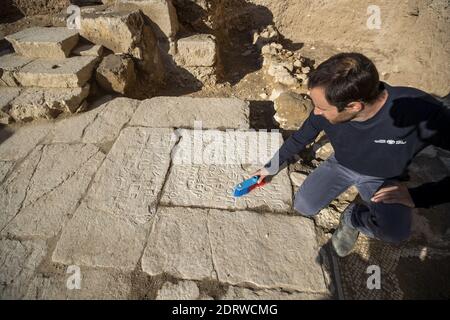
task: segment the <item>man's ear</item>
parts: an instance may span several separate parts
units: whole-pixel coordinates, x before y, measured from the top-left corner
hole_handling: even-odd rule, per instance
[[[364,104],[360,102],[352,102],[347,105],[346,110],[347,108],[349,112],[350,111],[354,113],[358,112],[364,109]]]

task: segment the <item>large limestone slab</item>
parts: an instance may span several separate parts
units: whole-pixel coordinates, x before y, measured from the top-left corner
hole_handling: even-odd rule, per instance
[[[144,248],[148,231],[149,224],[145,225],[136,224],[123,217],[100,211],[91,209],[83,202],[77,210],[72,218],[64,228],[60,239],[51,258],[55,262],[70,265],[74,264],[79,266],[100,267],[106,267],[118,269],[125,271],[130,271],[134,270]]]
[[[208,211],[203,209],[177,208],[162,207],[157,214],[157,219],[148,239],[148,243],[141,261],[143,271],[151,275],[157,275],[163,273],[168,273],[176,277],[184,279],[201,280],[205,278],[210,279],[217,279],[217,275],[214,270],[213,260],[211,254],[211,247],[209,239],[207,222],[208,218]]]
[[[79,144],[67,145],[60,144],[43,146],[40,161],[31,179],[21,182],[27,186],[27,195],[20,210],[12,221],[7,225],[1,234],[21,237],[31,237],[50,238],[58,234],[62,227],[75,210],[83,196],[93,176],[104,158],[104,154],[95,146]]]
[[[128,9],[140,9],[150,20],[154,24],[153,27],[156,33],[159,38],[174,38],[179,28],[177,15],[175,7],[173,5],[171,0],[106,0],[106,2],[115,3],[119,8]]]
[[[232,213],[211,209],[208,224],[214,259],[220,281],[233,284],[252,283],[259,287],[272,288],[282,288],[306,292],[327,292],[327,289],[322,269],[318,259],[319,249],[317,244],[313,221],[299,216],[291,216],[267,214],[263,215],[252,212],[238,212]]]
[[[13,131],[6,128],[2,130],[1,135],[5,137],[0,145],[0,160],[11,161],[18,160],[26,156],[38,143],[42,142],[47,135],[51,132],[52,126],[46,123],[39,123],[41,124],[25,125],[18,129]]]
[[[23,90],[19,96],[10,102],[10,107],[9,114],[17,122],[23,121],[27,122],[36,119],[51,119],[55,118],[62,113],[73,113],[77,111],[89,94],[90,87],[87,83],[84,87],[80,88],[27,88]]]
[[[237,129],[250,129],[249,118],[250,112],[249,107],[249,103],[236,98],[202,98],[180,97],[156,97],[143,101],[140,105],[130,123],[130,125],[136,126],[157,127],[190,128],[194,128],[195,121],[201,121],[201,125],[203,129],[218,129],[222,128]]]
[[[233,189],[237,184],[250,177],[252,173],[261,167],[272,157],[282,144],[282,138],[279,133],[257,132],[252,131],[246,132],[237,131],[225,132],[210,130],[206,131],[192,130],[179,130],[180,142],[175,149],[171,168],[161,200],[162,204],[169,205],[227,209],[247,209],[285,213],[290,211],[292,202],[292,195],[291,184],[286,170],[281,171],[270,183],[241,198],[233,198]]]
[[[175,143],[175,138],[171,129],[163,129],[141,128],[124,128],[110,151],[102,166],[97,173],[89,193],[87,200],[92,208],[108,212],[137,223],[144,223],[150,220],[156,209],[157,203],[171,159],[171,151]]]
[[[73,273],[61,274],[57,274],[49,276],[40,275],[35,278],[30,285],[24,298],[28,300],[100,300],[107,299],[120,300],[129,298],[131,291],[131,276],[112,270],[92,270],[84,268],[80,268],[81,281],[80,282],[80,288],[69,289],[67,283],[71,284],[69,279]]]
[[[97,62],[98,57],[88,56],[78,56],[69,58],[57,60],[41,59],[36,59],[20,69],[15,74],[16,79],[20,85],[27,87],[63,88],[83,87],[91,77]]]
[[[211,67],[216,64],[217,56],[217,50],[215,37],[213,35],[205,34],[199,34],[180,39],[177,42],[177,54],[175,58],[178,64],[189,67]]]
[[[54,124],[54,128],[48,140],[48,143],[72,143],[76,142],[91,143],[95,144],[109,142],[116,140],[119,135],[120,131],[125,124],[129,122],[140,101],[126,98],[116,98],[101,105],[93,110],[64,119],[58,121]]]
[[[33,280],[35,271],[45,256],[47,249],[46,244],[43,240],[31,241],[22,241],[8,240],[0,240],[0,299],[20,299],[24,297],[31,282]]]
[[[280,289],[312,293],[328,293],[322,269],[318,260],[318,247],[316,242],[313,222],[303,217],[241,211],[234,212],[202,209],[161,207],[157,214],[157,219],[150,235],[142,260],[142,268],[147,274],[156,275],[165,272],[179,278],[190,280],[214,279],[235,285],[246,283],[250,283],[263,289]]]
[[[196,283],[192,281],[179,281],[176,285],[169,282],[166,282],[163,286],[158,292],[156,300],[195,300],[199,298],[200,294],[199,289]]]
[[[48,58],[61,59],[69,56],[71,50],[75,47],[78,42],[78,32],[79,31],[62,27],[53,27],[49,28],[41,27],[35,27],[26,29],[5,37],[13,46],[16,53],[22,56],[34,58]]]
[[[22,67],[28,64],[34,60],[32,59],[23,57],[15,53],[10,53],[12,54],[7,54],[0,56],[0,86],[4,86],[15,87],[19,85],[15,77],[15,72],[19,70]]]

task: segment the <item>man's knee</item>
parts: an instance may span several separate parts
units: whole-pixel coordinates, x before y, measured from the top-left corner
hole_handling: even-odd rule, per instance
[[[376,237],[380,240],[393,244],[399,244],[410,239],[411,231],[412,209],[399,204],[393,204],[389,205],[383,204],[376,205],[378,210],[383,211],[382,215],[378,214],[376,224],[377,224]]]
[[[311,217],[315,215],[317,215],[320,210],[321,209],[318,209],[311,203],[305,199],[300,195],[296,195],[294,198],[294,210],[299,214],[306,217]]]

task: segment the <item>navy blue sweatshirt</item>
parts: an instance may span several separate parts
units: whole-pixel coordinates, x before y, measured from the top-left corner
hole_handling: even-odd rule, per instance
[[[374,117],[362,122],[352,121],[336,124],[332,124],[322,116],[317,116],[312,112],[301,128],[289,137],[272,159],[279,157],[280,167],[295,162],[297,154],[316,139],[319,133],[324,130],[334,149],[337,161],[342,165],[361,174],[385,178],[395,178],[403,174],[414,157],[418,153],[426,147],[432,145],[445,149],[450,150],[450,111],[442,103],[426,93],[415,88],[391,86],[381,81],[381,88],[388,90],[388,98],[384,105]],[[445,202],[450,201],[450,178],[437,183],[422,186],[418,188],[409,189],[416,207],[428,207]],[[271,166],[269,161],[266,167]]]

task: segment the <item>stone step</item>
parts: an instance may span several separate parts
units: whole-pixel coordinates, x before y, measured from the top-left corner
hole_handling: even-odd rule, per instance
[[[55,59],[68,57],[72,49],[77,45],[79,38],[78,31],[69,29],[65,27],[52,27],[48,28],[44,27],[32,27],[4,37],[13,45],[15,52],[24,57],[37,58],[46,58]]]
[[[33,59],[21,57],[16,54],[9,54],[4,56],[0,57],[0,86],[14,86],[33,87],[56,88],[72,88],[84,86],[91,77],[98,60],[96,56],[81,56],[55,60],[51,59]]]
[[[37,119],[53,119],[61,113],[73,113],[77,111],[89,94],[90,85],[88,84],[83,87],[75,88],[16,88],[0,87],[0,123],[7,124],[14,120],[18,122],[25,122]]]

